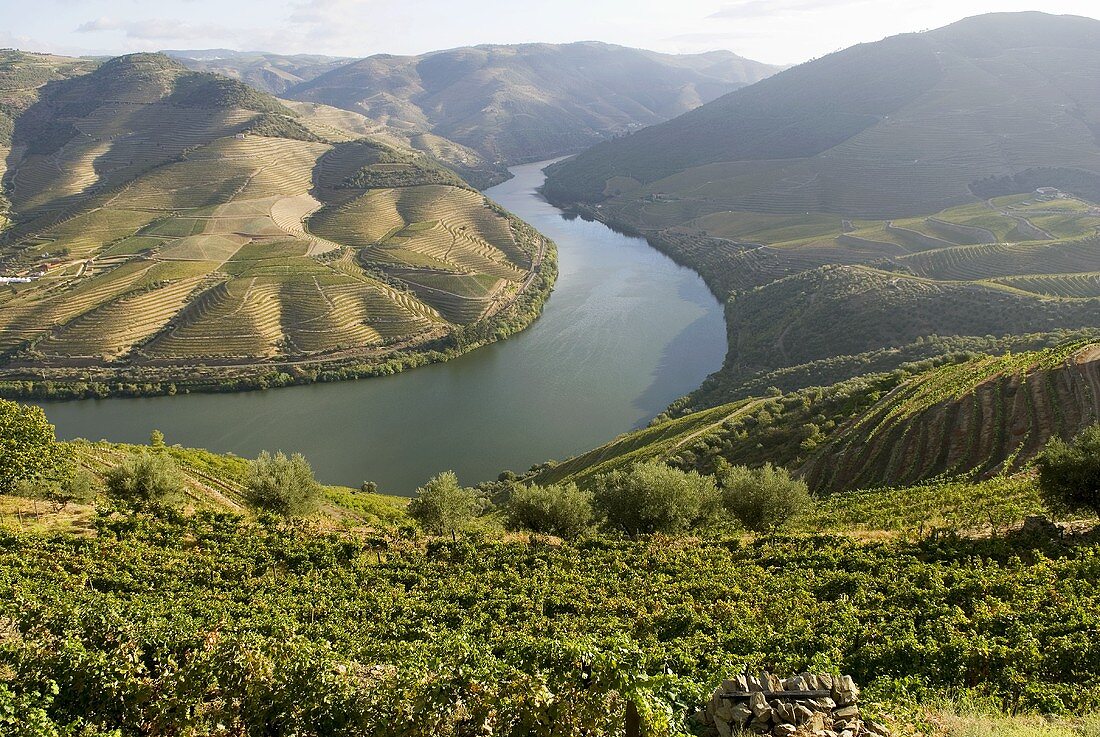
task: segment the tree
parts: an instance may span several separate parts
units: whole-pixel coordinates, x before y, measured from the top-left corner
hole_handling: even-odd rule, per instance
[[[40,499],[50,502],[54,507],[55,512],[60,512],[71,503],[92,503],[99,490],[98,481],[87,471],[79,469],[64,479],[54,479],[22,480],[16,485],[16,493],[21,496]]]
[[[719,467],[717,474],[721,491],[722,507],[746,528],[756,532],[773,531],[781,528],[812,506],[813,501],[807,486],[803,481],[792,478],[786,469],[775,467],[769,464],[757,469],[750,469],[744,466],[731,466],[727,464]]]
[[[365,494],[378,494],[378,486],[376,482],[372,481],[364,481],[360,487],[360,491]]]
[[[155,428],[151,433],[150,438],[150,446],[155,450],[163,450],[166,446],[164,434]]]
[[[288,517],[305,516],[315,511],[322,497],[321,485],[316,481],[310,464],[300,453],[289,457],[280,452],[273,455],[265,451],[250,463],[246,486],[246,498],[253,507]]]
[[[174,461],[167,454],[143,451],[128,458],[121,464],[109,470],[105,476],[105,483],[108,495],[123,500],[133,502],[168,502],[182,495],[184,491],[183,476]]]
[[[424,486],[417,489],[416,496],[408,506],[408,512],[421,528],[431,533],[441,535],[449,532],[453,535],[458,531],[468,526],[477,514],[479,503],[477,492],[473,489],[461,487],[454,472],[448,471],[431,478]]]
[[[43,410],[39,407],[27,406],[0,399],[0,493],[11,493],[18,481],[46,479],[62,480],[72,474],[72,465],[67,448],[56,440],[54,427],[49,423]]]
[[[702,476],[695,471],[685,472],[655,461],[634,464],[628,470],[618,470],[599,476],[596,481],[594,500],[596,508],[605,515],[608,523],[632,535],[657,532],[668,533],[679,533],[701,524],[712,514],[717,498],[717,491],[712,478]]]
[[[1095,425],[1081,432],[1072,442],[1068,443],[1059,438],[1052,439],[1037,460],[1040,493],[1047,506],[1054,512],[1065,513],[1090,512],[1100,514],[1100,425]]]
[[[594,515],[592,494],[581,490],[574,484],[544,486],[525,486],[519,485],[514,488],[505,508],[507,527],[512,530],[529,530],[536,533],[549,534],[568,539],[576,537],[592,526]]]

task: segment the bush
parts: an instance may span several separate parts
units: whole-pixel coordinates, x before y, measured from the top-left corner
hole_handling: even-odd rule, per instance
[[[54,427],[49,423],[43,410],[38,407],[20,405],[14,402],[0,400],[0,493],[11,493],[18,482],[26,480],[34,481],[44,479],[62,480],[72,474],[72,466],[65,446],[56,441]]]
[[[515,486],[506,507],[507,527],[512,530],[529,530],[536,533],[547,534],[569,539],[577,537],[592,526],[594,515],[592,493],[579,490],[575,484],[544,486]]]
[[[699,525],[712,515],[717,497],[717,491],[712,478],[702,476],[695,471],[685,472],[654,461],[634,465],[627,470],[619,470],[597,477],[594,498],[596,508],[605,515],[609,525],[633,535],[644,533],[680,533]]]
[[[477,492],[473,489],[461,487],[454,472],[448,471],[431,478],[424,486],[417,489],[417,495],[408,506],[408,512],[421,528],[430,533],[441,535],[449,532],[453,535],[458,531],[468,526],[477,514],[479,503]]]
[[[78,470],[69,477],[59,480],[55,479],[23,480],[16,485],[15,493],[24,497],[40,499],[50,502],[54,507],[56,512],[61,512],[69,503],[86,504],[93,502],[99,491],[99,483],[91,474],[83,470]]]
[[[1059,438],[1052,439],[1037,460],[1040,493],[1045,504],[1054,512],[1067,513],[1090,512],[1100,515],[1100,424],[1084,430],[1069,444]]]
[[[795,518],[804,513],[814,504],[807,486],[803,481],[792,478],[786,469],[767,464],[760,469],[752,469],[742,466],[726,466],[719,468],[717,475],[721,490],[722,507],[746,528],[754,532],[772,531],[782,528]]]
[[[109,470],[105,476],[106,489],[109,496],[129,502],[165,502],[173,500],[182,495],[184,491],[183,477],[179,469],[169,456],[162,453],[142,452],[127,459],[121,464]]]
[[[315,480],[311,466],[300,453],[289,457],[280,452],[273,455],[264,450],[249,466],[245,495],[249,504],[255,508],[288,517],[305,516],[316,510],[322,495],[321,485]]]

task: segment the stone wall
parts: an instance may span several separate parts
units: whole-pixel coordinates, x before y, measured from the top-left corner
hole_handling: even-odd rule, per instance
[[[820,737],[889,737],[889,732],[883,725],[862,719],[859,706],[859,690],[850,676],[837,676],[806,673],[783,680],[770,673],[750,674],[746,672],[724,682],[714,694],[705,710],[698,713],[697,718],[721,737],[744,733],[790,737],[801,735]]]

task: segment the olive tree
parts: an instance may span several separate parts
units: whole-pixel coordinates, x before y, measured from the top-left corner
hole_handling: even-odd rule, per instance
[[[62,480],[71,475],[73,467],[65,446],[56,440],[54,427],[49,423],[43,410],[38,407],[21,405],[10,401],[0,400],[0,493],[11,493],[19,481]]]
[[[415,498],[408,505],[408,513],[421,528],[430,533],[440,535],[449,533],[453,536],[460,530],[468,526],[476,516],[480,505],[476,490],[462,487],[459,483],[456,474],[450,470],[432,478],[423,486],[417,489]]]
[[[528,530],[536,533],[553,535],[567,539],[576,537],[592,527],[594,516],[592,493],[581,490],[574,484],[543,486],[527,486],[517,485],[513,490],[505,508],[507,528],[511,530]]]
[[[247,476],[245,494],[247,501],[255,508],[288,517],[305,516],[315,511],[322,497],[321,485],[316,481],[310,463],[300,454],[288,456],[281,452],[272,455],[264,450],[255,460],[250,462]]]
[[[184,491],[184,482],[182,473],[170,456],[163,453],[144,451],[131,456],[105,474],[105,484],[108,496],[122,500],[137,503],[160,502],[169,502],[181,496]]]
[[[725,511],[734,517],[747,529],[755,532],[774,531],[786,526],[794,519],[807,511],[814,502],[804,481],[792,478],[787,470],[767,464],[754,470],[743,466],[722,465],[718,470],[717,477],[720,485],[722,505]]]
[[[1047,506],[1053,511],[1063,513],[1075,513],[1086,512],[1100,514],[1100,425],[1095,425],[1085,430],[1069,443],[1059,438],[1052,439],[1037,460],[1040,493]]]
[[[597,477],[594,494],[595,507],[604,515],[609,526],[622,530],[631,535],[656,532],[673,534],[684,532],[706,521],[713,512],[717,496],[714,480],[692,471],[683,471],[655,461],[636,463],[627,469],[614,471]]]

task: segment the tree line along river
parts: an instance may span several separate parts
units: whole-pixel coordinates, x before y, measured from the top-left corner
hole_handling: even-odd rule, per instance
[[[722,308],[695,273],[651,248],[643,239],[618,234],[601,223],[568,217],[537,194],[546,162],[512,168],[514,178],[487,191],[487,195],[557,242],[560,276],[541,317],[522,333],[451,361],[388,377],[236,394],[197,394],[152,398],[91,400],[43,404],[60,437],[145,443],[153,429],[161,429],[169,443],[253,457],[261,450],[300,452],[309,459],[322,482],[357,486],[363,480],[375,480],[384,493],[407,494],[439,470],[455,470],[468,485],[495,477],[503,469],[521,470],[548,459],[561,459],[596,446],[645,423],[719,367],[727,347]]]

